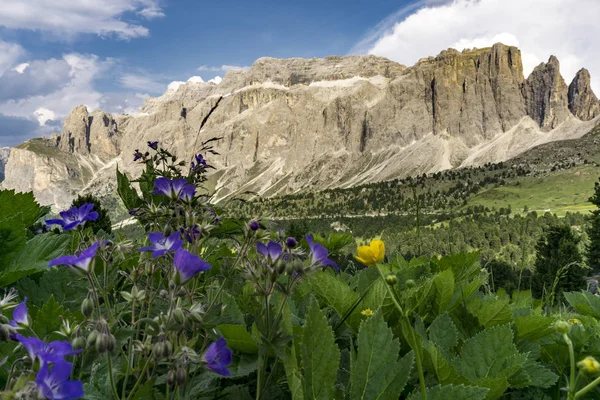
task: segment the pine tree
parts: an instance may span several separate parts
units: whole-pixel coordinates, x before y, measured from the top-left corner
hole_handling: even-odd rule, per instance
[[[565,225],[558,226],[551,226],[547,228],[539,240],[536,246],[536,253],[535,270],[532,280],[532,293],[537,297],[548,296],[551,292],[558,271],[562,268],[568,265],[567,269],[559,280],[555,290],[554,299],[562,299],[562,292],[577,291],[586,288],[586,269],[582,262],[582,258],[578,246],[580,242],[580,237],[576,235],[570,227]]]
[[[600,182],[595,182],[595,190],[593,196],[588,200],[597,207],[592,211],[589,220],[590,223],[587,231],[589,239],[589,242],[586,247],[586,254],[588,266],[589,266],[593,274],[600,274]]]

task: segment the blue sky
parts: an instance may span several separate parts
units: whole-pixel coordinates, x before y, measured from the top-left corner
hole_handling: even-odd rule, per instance
[[[259,57],[323,57],[329,55],[363,54],[372,53],[409,65],[424,57],[437,54],[444,48],[484,47],[498,41],[519,46],[523,53],[526,73],[553,54],[559,57],[567,84],[578,69],[585,66],[600,76],[600,48],[588,38],[600,36],[597,19],[600,14],[600,3],[596,0],[338,0],[266,1],[122,0],[21,0],[8,2],[0,7],[0,146],[15,145],[30,137],[59,132],[62,121],[70,109],[80,104],[113,112],[136,112],[147,96],[159,96],[171,81],[184,81],[197,74],[206,80],[223,75],[232,67],[246,67]]]

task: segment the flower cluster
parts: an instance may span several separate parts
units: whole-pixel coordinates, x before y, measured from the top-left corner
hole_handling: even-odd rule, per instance
[[[93,221],[98,219],[99,214],[93,210],[95,204],[87,203],[79,207],[74,206],[68,210],[59,213],[61,219],[54,219],[46,220],[46,225],[58,225],[62,227],[63,231],[69,231],[79,226],[83,227],[86,221]]]

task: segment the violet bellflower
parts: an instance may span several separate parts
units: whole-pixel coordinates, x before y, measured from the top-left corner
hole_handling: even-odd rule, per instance
[[[158,146],[158,141],[148,141],[147,143],[149,147],[153,149],[153,150],[157,150]]]
[[[52,400],[73,400],[78,399],[84,396],[83,383],[78,380],[69,380],[72,370],[72,364],[64,360],[60,359],[55,361],[50,367],[50,362],[43,362],[41,367],[36,376],[36,384],[40,395],[44,398]]]
[[[176,284],[183,285],[194,276],[200,272],[210,269],[211,267],[207,262],[201,259],[196,255],[180,247],[175,253],[174,258],[174,264],[176,272],[174,280]]]
[[[232,351],[227,346],[227,342],[222,336],[220,339],[210,345],[202,356],[202,360],[208,369],[218,374],[226,376],[231,376],[231,374],[227,367],[232,361]]]
[[[187,179],[183,178],[181,179],[171,180],[165,177],[158,177],[154,182],[155,190],[151,193],[159,195],[164,195],[173,199],[182,199],[188,201],[194,197],[196,189],[194,185],[188,183]]]
[[[55,341],[47,343],[35,337],[25,337],[19,333],[11,336],[12,339],[18,341],[25,349],[28,353],[33,363],[36,359],[42,362],[55,362],[64,358],[64,357],[74,355],[79,353],[83,350],[74,350],[68,341]]]
[[[281,245],[277,242],[269,241],[270,242],[266,245],[260,242],[256,244],[257,251],[266,258],[267,258],[274,262],[281,256],[283,249]]]
[[[28,311],[26,305],[27,297],[24,297],[24,301],[17,305],[13,311],[12,320],[9,321],[9,325],[15,328],[26,327],[30,326],[29,325]]]
[[[152,251],[152,255],[154,259],[165,254],[170,251],[175,251],[181,247],[184,241],[180,239],[181,234],[177,231],[167,237],[162,234],[163,233],[157,232],[149,233],[148,238],[153,245],[140,248],[139,252]]]
[[[59,212],[61,219],[54,219],[46,220],[46,225],[60,225],[65,232],[75,228],[80,225],[84,225],[86,221],[90,221],[97,220],[99,216],[98,212],[92,211],[94,204],[92,203],[86,203],[79,207],[73,206],[68,210]]]
[[[49,262],[48,267],[63,265],[67,266],[75,270],[79,270],[86,273],[89,273],[92,261],[96,255],[96,252],[101,243],[97,242],[92,245],[86,249],[82,251],[79,255],[72,255],[62,256],[55,259]]]
[[[306,235],[306,240],[309,245],[311,253],[311,263],[317,265],[324,267],[332,267],[334,270],[339,271],[339,268],[336,263],[328,258],[328,250],[324,246],[319,243],[314,241],[312,235]]]
[[[201,154],[197,154],[196,156],[195,154],[195,163],[193,160],[191,164],[191,169],[194,171],[199,171],[201,168],[206,167],[207,163],[203,156]]]
[[[136,149],[134,153],[134,157],[133,160],[134,162],[139,160],[139,159],[144,157],[144,153],[143,155],[139,150],[140,149]]]

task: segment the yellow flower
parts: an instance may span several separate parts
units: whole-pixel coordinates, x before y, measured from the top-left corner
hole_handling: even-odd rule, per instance
[[[590,375],[595,375],[599,373],[600,371],[600,363],[590,356],[588,356],[583,360],[577,363],[577,366],[584,372]]]
[[[371,267],[378,263],[383,261],[385,253],[385,246],[383,241],[379,240],[372,240],[369,246],[360,246],[358,249],[358,255],[354,257],[358,261],[363,264]]]
[[[571,325],[577,324],[581,324],[580,320],[575,318],[571,318],[573,319],[568,319],[568,323]]]
[[[362,311],[361,310],[361,314],[367,317],[369,317],[375,314],[373,312],[370,308],[368,308],[366,309]]]

